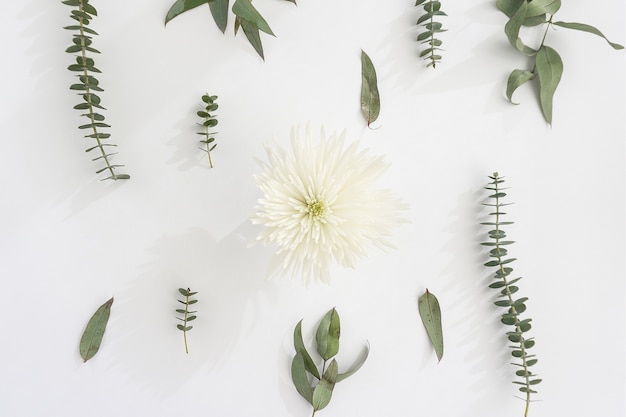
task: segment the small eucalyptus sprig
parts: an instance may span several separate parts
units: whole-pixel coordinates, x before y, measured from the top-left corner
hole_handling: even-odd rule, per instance
[[[330,401],[335,384],[347,378],[357,372],[366,360],[369,353],[369,344],[365,355],[355,363],[352,369],[344,373],[339,373],[337,361],[333,358],[338,354],[339,347],[340,327],[339,316],[334,307],[324,315],[317,329],[316,338],[317,352],[323,361],[321,371],[310,356],[303,342],[301,326],[302,320],[294,328],[294,346],[296,354],[292,361],[291,370],[292,380],[298,393],[313,406],[312,417],[320,410],[326,407]],[[311,385],[312,379],[317,381],[315,385]]]
[[[553,97],[560,81],[563,71],[563,63],[559,54],[552,48],[545,44],[549,28],[555,26],[590,33],[604,38],[613,49],[620,50],[625,48],[621,45],[611,42],[596,28],[587,24],[572,22],[554,21],[554,16],[561,6],[561,0],[496,0],[497,7],[510,18],[505,26],[505,33],[511,45],[524,55],[531,58],[532,70],[514,69],[508,77],[506,93],[508,99],[513,105],[512,96],[516,89],[530,80],[537,79],[539,84],[540,104],[545,120],[552,125]],[[546,25],[541,42],[538,48],[530,47],[523,42],[519,35],[522,27],[531,27],[541,25]]]
[[[426,65],[435,68],[437,63],[441,62],[442,56],[438,53],[441,49],[442,41],[436,38],[436,34],[446,31],[440,22],[435,21],[435,16],[448,16],[445,12],[441,11],[441,2],[433,0],[416,0],[415,6],[423,5],[424,14],[418,18],[416,25],[421,25],[425,30],[418,35],[417,41],[429,46],[420,52],[419,56],[430,62]]]
[[[66,49],[67,53],[76,54],[76,63],[67,67],[70,71],[75,72],[80,82],[71,85],[69,89],[77,91],[83,100],[73,108],[82,111],[82,116],[88,119],[87,123],[80,125],[78,129],[90,131],[84,137],[96,140],[95,146],[89,147],[86,152],[96,151],[99,155],[91,160],[96,161],[102,160],[104,167],[96,171],[97,175],[108,170],[108,176],[102,179],[122,180],[131,178],[128,174],[118,174],[116,169],[124,166],[112,164],[110,159],[116,152],[109,153],[105,148],[117,146],[110,143],[104,143],[104,139],[110,139],[110,134],[101,130],[110,127],[105,121],[105,117],[101,111],[106,109],[101,104],[101,97],[95,93],[105,91],[99,86],[99,82],[93,74],[102,72],[95,65],[94,60],[88,55],[101,53],[92,46],[92,38],[99,34],[88,26],[91,20],[97,13],[96,9],[86,0],[64,0],[63,4],[73,7],[70,17],[78,23],[63,28],[74,32],[71,46]]]
[[[502,314],[501,323],[512,328],[506,334],[511,344],[511,353],[516,362],[512,364],[519,369],[514,373],[521,379],[512,383],[520,385],[519,390],[525,394],[525,404],[524,417],[527,417],[532,394],[538,393],[533,388],[542,381],[529,369],[537,363],[536,355],[529,354],[529,350],[536,344],[534,338],[527,337],[527,332],[531,329],[530,318],[522,319],[521,314],[525,312],[527,297],[513,298],[520,288],[515,285],[522,277],[510,279],[513,269],[510,264],[517,259],[508,257],[508,247],[515,242],[506,240],[507,235],[501,226],[514,224],[513,222],[500,220],[506,213],[500,210],[511,203],[502,203],[502,198],[507,195],[500,186],[505,181],[496,171],[490,178],[491,182],[484,188],[493,193],[489,195],[491,203],[484,203],[484,205],[492,207],[494,211],[488,214],[494,217],[494,221],[481,223],[492,228],[489,232],[490,241],[481,244],[491,248],[490,253],[491,260],[484,265],[495,268],[494,282],[489,285],[490,288],[500,290],[500,299],[493,304],[508,309]]]
[[[201,97],[204,104],[203,110],[197,112],[197,114],[203,121],[199,124],[203,127],[203,131],[197,133],[205,138],[200,142],[204,144],[206,148],[199,148],[207,153],[210,167],[213,168],[212,158],[210,152],[217,146],[216,144],[210,145],[216,140],[212,136],[217,132],[210,132],[209,129],[216,126],[218,122],[215,116],[211,113],[217,110],[219,106],[215,101],[216,101],[218,97],[214,95],[210,97],[207,93]]]
[[[198,311],[190,311],[189,308],[190,305],[197,303],[198,300],[190,298],[198,292],[191,292],[190,288],[185,289],[180,287],[177,291],[185,297],[185,300],[178,300],[179,303],[185,305],[185,309],[176,309],[176,312],[183,315],[183,317],[178,317],[176,318],[184,323],[182,324],[177,324],[177,328],[183,332],[183,335],[186,353],[188,353],[187,332],[191,330],[193,326],[188,325],[189,322],[194,320],[198,317],[194,315]]]

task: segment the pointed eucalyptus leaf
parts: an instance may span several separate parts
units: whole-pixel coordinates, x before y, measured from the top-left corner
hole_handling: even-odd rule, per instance
[[[512,96],[516,89],[530,80],[534,78],[534,75],[531,71],[516,69],[515,68],[509,76],[507,83],[506,95],[509,100],[512,104],[519,104],[512,101]]]
[[[165,21],[165,25],[174,18],[179,15],[187,11],[209,2],[211,0],[177,0],[170,8],[166,16]]]
[[[316,335],[317,351],[322,358],[326,361],[338,353],[340,332],[340,321],[339,316],[335,309],[335,307],[325,314],[320,323],[317,330]]]
[[[210,0],[208,3],[214,20],[219,29],[223,32],[224,34],[227,26],[228,11],[229,7],[229,0]]]
[[[292,361],[291,370],[291,374],[292,380],[296,389],[300,395],[304,398],[313,406],[313,391],[308,379],[306,370],[305,363],[304,355],[298,351]]]
[[[378,89],[376,72],[373,64],[369,56],[362,50],[361,58],[362,70],[361,106],[361,108],[366,119],[368,126],[378,118],[380,111],[380,98]]]
[[[257,27],[249,23],[245,20],[240,20],[240,24],[244,34],[259,56],[264,60],[264,53],[259,30]]]
[[[99,307],[90,319],[80,340],[79,348],[80,354],[84,361],[85,362],[94,356],[99,350],[110,314],[111,307],[113,303],[114,299],[113,297]]]
[[[441,318],[441,313],[439,303],[436,297],[427,290],[418,300],[418,307],[421,318],[439,361],[442,359],[444,348]]]
[[[607,39],[605,35],[596,28],[592,26],[586,24],[573,22],[568,22],[558,21],[553,23],[553,25],[569,29],[581,31],[589,33],[594,34],[605,39],[611,47],[617,50],[624,49],[624,46],[616,43],[611,42]]]
[[[505,33],[511,45],[524,54],[530,56],[536,55],[536,50],[525,45],[519,37],[519,32],[521,27],[524,23],[524,19],[526,18],[526,13],[529,5],[524,1],[515,13],[505,25]]]
[[[275,36],[271,29],[265,20],[257,10],[253,6],[250,0],[235,0],[233,5],[232,10],[234,14],[242,19],[242,27],[243,25],[243,21],[247,21],[251,27],[253,26],[262,31],[270,35]]]
[[[314,408],[314,411],[318,411],[326,407],[330,401],[337,377],[338,371],[338,366],[336,361],[334,358],[329,365],[322,378],[313,390],[312,400],[312,404]]]
[[[539,50],[537,54],[535,63],[539,81],[540,89],[540,101],[545,120],[550,124],[552,123],[553,103],[553,96],[560,81],[563,70],[563,63],[557,52],[553,49],[544,45]]]
[[[320,376],[319,372],[316,366],[308,352],[304,344],[301,329],[302,319],[296,326],[294,330],[294,347],[297,353],[301,354],[303,358],[305,369],[319,380]]]
[[[369,354],[370,348],[369,342],[367,343],[364,352],[358,360],[353,364],[352,368],[348,371],[343,373],[339,373],[337,376],[336,382],[339,382],[349,377],[358,371],[362,366],[365,362]]]

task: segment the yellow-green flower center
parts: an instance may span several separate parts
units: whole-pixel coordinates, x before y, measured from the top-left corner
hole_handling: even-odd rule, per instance
[[[327,209],[326,205],[323,201],[315,200],[314,200],[307,203],[307,213],[316,218],[322,218],[326,213]]]

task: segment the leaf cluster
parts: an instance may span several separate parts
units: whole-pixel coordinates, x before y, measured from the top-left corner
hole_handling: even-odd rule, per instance
[[[520,385],[519,390],[526,394],[526,408],[524,416],[527,416],[530,399],[530,395],[537,393],[533,388],[542,381],[529,369],[537,363],[536,355],[530,354],[529,351],[535,344],[534,338],[526,336],[531,327],[531,318],[522,318],[522,313],[526,312],[526,303],[528,298],[517,295],[519,288],[516,284],[520,281],[522,277],[510,278],[513,272],[512,263],[517,259],[508,256],[508,247],[515,242],[508,240],[502,226],[510,225],[514,222],[500,220],[506,213],[500,210],[511,203],[503,203],[502,199],[507,195],[500,186],[505,181],[497,172],[488,177],[492,180],[485,188],[492,193],[488,196],[491,202],[483,204],[492,207],[494,211],[488,214],[493,217],[493,221],[480,223],[491,228],[488,233],[489,240],[481,245],[491,248],[489,254],[490,260],[483,265],[495,268],[494,280],[488,287],[500,291],[499,299],[493,304],[506,310],[501,317],[501,322],[511,329],[505,333],[512,345],[510,345],[511,353],[515,361],[513,365],[517,368],[515,375],[520,378],[512,383]]]
[[[298,393],[313,406],[313,414],[327,406],[331,399],[335,384],[347,378],[357,372],[366,360],[369,352],[369,347],[364,356],[356,362],[352,369],[344,373],[338,373],[338,364],[334,357],[339,353],[340,321],[338,314],[334,308],[325,314],[318,326],[316,333],[316,350],[323,361],[321,372],[304,345],[301,328],[302,320],[297,324],[294,330],[294,346],[296,353],[292,361],[291,370],[292,380]],[[311,385],[311,380],[317,381]]]
[[[235,36],[240,27],[250,43],[261,58],[264,59],[264,53],[260,33],[260,31],[272,36],[275,36],[270,27],[264,18],[252,4],[252,0],[235,0],[232,7],[232,12],[235,16],[234,29]],[[228,23],[229,0],[176,0],[167,13],[165,20],[166,24],[180,14],[204,4],[208,4],[214,20],[218,28],[224,33]],[[296,0],[286,0],[292,3],[296,4]]]
[[[187,332],[191,330],[193,326],[187,324],[198,317],[194,314],[198,311],[190,311],[189,308],[190,305],[197,303],[198,299],[190,299],[198,292],[193,292],[189,289],[179,288],[178,292],[186,298],[183,300],[176,300],[185,306],[185,308],[176,309],[176,313],[182,314],[182,317],[175,317],[183,323],[181,324],[177,324],[177,328],[183,332],[186,353],[188,353],[188,349],[187,338],[186,339]]]
[[[545,42],[549,28],[555,26],[590,33],[604,38],[613,49],[619,50],[624,48],[623,46],[609,41],[599,30],[592,26],[582,23],[557,21],[553,20],[554,14],[561,8],[561,0],[497,0],[497,6],[509,19],[505,26],[505,33],[511,45],[524,55],[531,58],[532,70],[514,69],[508,77],[506,93],[508,99],[513,103],[512,96],[518,87],[532,80],[537,80],[539,87],[541,108],[546,121],[551,124],[553,111],[553,97],[560,82],[563,71],[563,63],[559,54],[552,48],[546,45]],[[520,37],[520,31],[522,27],[530,27],[544,25],[545,29],[542,41],[538,48],[534,48],[525,44]]]
[[[102,72],[95,65],[94,59],[88,56],[92,54],[99,54],[100,52],[92,46],[93,38],[99,34],[89,27],[90,22],[97,14],[97,10],[86,0],[64,0],[63,4],[73,7],[70,16],[77,23],[63,28],[74,32],[72,39],[73,44],[66,49],[67,53],[75,54],[75,63],[68,66],[69,70],[75,73],[79,81],[71,85],[70,89],[76,92],[83,100],[73,108],[82,112],[81,116],[86,118],[87,122],[77,128],[90,132],[83,137],[95,140],[96,144],[86,149],[86,152],[96,151],[98,155],[91,160],[104,162],[104,167],[97,170],[97,175],[108,170],[108,176],[102,179],[111,179],[115,180],[130,179],[130,175],[117,173],[116,169],[124,166],[111,164],[110,158],[117,152],[109,152],[107,148],[116,147],[111,143],[104,143],[111,135],[101,130],[111,128],[105,121],[105,117],[101,111],[106,109],[101,105],[101,98],[97,93],[104,91],[99,84],[98,80],[93,74]]]
[[[212,112],[215,112],[219,107],[216,101],[218,97],[214,95],[210,97],[207,93],[201,97],[204,105],[203,110],[197,111],[197,115],[202,119],[202,123],[198,123],[203,127],[203,131],[196,133],[204,137],[200,142],[204,144],[206,148],[199,148],[207,153],[209,161],[210,167],[213,168],[212,158],[210,153],[217,145],[213,143],[215,140],[213,136],[216,132],[210,132],[209,129],[216,126],[218,122],[215,116]]]
[[[426,46],[426,48],[420,52],[419,56],[428,61],[427,67],[431,66],[435,68],[437,63],[441,61],[442,57],[439,53],[441,49],[442,41],[436,38],[436,34],[447,31],[440,22],[435,21],[435,18],[441,16],[448,16],[441,9],[441,2],[433,0],[417,0],[415,6],[423,5],[423,13],[417,20],[416,25],[420,25],[421,29],[425,29],[417,35],[417,41]]]

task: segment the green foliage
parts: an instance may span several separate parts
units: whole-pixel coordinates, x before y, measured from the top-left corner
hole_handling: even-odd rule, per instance
[[[373,64],[368,55],[363,51],[361,51],[362,77],[361,100],[361,109],[367,121],[368,126],[378,118],[380,111],[380,98],[378,89],[376,72]]]
[[[79,351],[81,356],[85,362],[94,356],[98,351],[102,341],[110,315],[110,311],[114,300],[112,297],[97,309],[96,311],[90,319],[81,338],[79,345]]]
[[[447,16],[445,12],[441,11],[441,2],[432,0],[417,0],[415,6],[423,5],[424,14],[419,17],[416,24],[421,26],[424,30],[417,36],[417,41],[426,46],[426,48],[420,52],[419,56],[428,61],[427,67],[431,66],[435,68],[437,63],[441,61],[442,57],[438,54],[441,49],[442,41],[436,38],[436,34],[446,31],[440,22],[435,21],[436,16]]]
[[[561,8],[561,0],[497,0],[497,6],[509,19],[505,26],[505,33],[511,45],[521,53],[531,58],[532,70],[514,69],[508,77],[506,93],[507,98],[513,103],[512,96],[516,89],[529,81],[537,79],[539,85],[540,103],[545,120],[550,124],[552,123],[553,98],[561,78],[563,70],[563,63],[561,58],[555,50],[545,44],[548,31],[552,26],[556,26],[589,33],[599,36],[606,40],[611,47],[617,50],[624,49],[622,45],[611,42],[595,27],[582,23],[553,21],[554,14]],[[520,31],[522,27],[529,27],[545,25],[543,37],[539,47],[535,48],[526,45],[520,37]]]
[[[313,416],[318,411],[326,407],[330,401],[336,383],[345,379],[357,372],[366,360],[369,353],[369,346],[362,357],[353,366],[350,370],[344,373],[338,373],[338,364],[335,358],[339,350],[340,326],[339,316],[334,308],[325,314],[318,326],[316,333],[316,350],[323,362],[321,373],[303,343],[301,326],[302,320],[294,328],[294,346],[296,353],[292,361],[291,370],[292,380],[297,391],[307,402],[313,406]],[[317,382],[312,385],[312,380]]]
[[[439,303],[436,297],[426,289],[426,291],[418,300],[418,308],[422,321],[439,361],[441,361],[443,355],[444,349],[441,315]]]
[[[207,93],[201,97],[204,104],[203,110],[197,112],[197,115],[202,119],[202,123],[198,123],[203,127],[203,131],[197,133],[205,138],[200,142],[204,144],[206,148],[199,148],[207,153],[210,167],[213,168],[212,158],[210,153],[217,145],[213,143],[216,140],[212,136],[216,132],[210,132],[209,129],[215,127],[218,123],[218,122],[213,112],[217,110],[219,106],[215,101],[216,101],[218,97],[214,95],[210,97]]]
[[[488,177],[492,180],[485,188],[491,192],[489,196],[491,203],[484,203],[495,211],[488,214],[494,217],[494,221],[480,223],[489,227],[489,241],[481,244],[490,248],[489,254],[490,260],[484,265],[496,269],[494,280],[488,287],[496,290],[500,293],[499,300],[494,302],[496,306],[505,308],[506,312],[502,314],[501,322],[510,328],[506,333],[508,340],[513,344],[509,346],[514,360],[512,364],[518,368],[515,374],[521,379],[512,383],[520,385],[519,390],[525,394],[525,409],[524,416],[527,416],[532,394],[538,393],[532,388],[542,381],[530,369],[537,361],[535,355],[528,353],[535,343],[534,339],[527,337],[527,333],[531,328],[531,318],[522,319],[521,314],[526,311],[526,302],[528,298],[515,295],[520,288],[514,284],[520,281],[521,277],[510,279],[513,272],[511,265],[516,259],[508,256],[508,247],[515,242],[506,240],[507,236],[501,226],[514,223],[501,221],[501,217],[505,215],[500,209],[508,204],[501,201],[507,195],[500,186],[505,181],[497,172]]]
[[[252,0],[235,0],[231,10],[235,16],[234,29],[235,36],[240,28],[243,30],[244,34],[259,56],[264,60],[264,52],[260,36],[260,32],[275,36],[267,22],[252,4]],[[177,16],[187,11],[206,3],[208,4],[214,20],[219,29],[224,33],[227,27],[228,19],[229,0],[176,0],[167,13],[165,20],[165,25]],[[296,4],[296,0],[286,0],[292,3]]]
[[[198,292],[193,292],[189,289],[179,288],[178,291],[185,297],[184,302],[182,299],[177,301],[185,306],[185,308],[176,309],[176,312],[183,315],[182,318],[178,317],[176,318],[184,323],[180,324],[177,324],[177,328],[183,332],[183,335],[186,353],[188,353],[187,332],[191,330],[194,327],[187,324],[198,317],[194,315],[198,311],[190,311],[189,308],[190,305],[197,303],[198,300],[190,298]]]
[[[111,179],[115,180],[130,179],[129,175],[116,173],[116,169],[124,165],[113,165],[109,159],[117,152],[108,152],[107,148],[115,147],[116,145],[103,142],[111,136],[102,130],[111,127],[106,123],[100,96],[95,94],[103,91],[94,73],[101,73],[89,55],[101,53],[92,46],[94,36],[99,34],[89,27],[90,22],[97,13],[96,9],[86,0],[67,0],[61,2],[73,8],[70,17],[77,23],[63,28],[74,32],[71,45],[65,51],[75,55],[76,63],[68,66],[69,71],[75,72],[79,82],[71,85],[70,89],[76,92],[83,100],[73,108],[82,112],[81,116],[87,118],[88,122],[79,126],[79,129],[89,131],[84,137],[95,140],[97,144],[86,149],[86,152],[96,151],[98,155],[91,160],[104,162],[104,167],[95,172],[99,174],[106,171],[108,176],[102,179]]]

